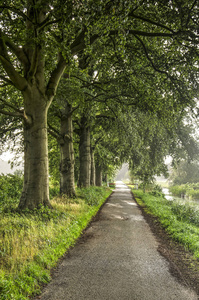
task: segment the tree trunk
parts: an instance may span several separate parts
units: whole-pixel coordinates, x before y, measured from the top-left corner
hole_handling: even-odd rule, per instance
[[[27,89],[24,93],[25,111],[29,122],[25,121],[24,128],[24,182],[23,189],[18,209],[32,209],[37,208],[41,205],[51,207],[49,200],[49,180],[48,161],[48,157],[47,124],[47,113],[48,109],[47,100],[40,92],[39,88],[35,85]]]
[[[81,121],[80,136],[79,152],[80,164],[80,169],[78,186],[81,187],[89,187],[90,185],[90,179],[91,163],[90,144],[90,131],[89,126],[87,126],[86,118],[84,116]]]
[[[94,151],[91,146],[91,173],[90,182],[91,186],[95,186],[96,185],[95,170],[95,162]]]
[[[102,186],[102,169],[100,165],[96,165],[96,186]]]
[[[65,109],[63,114],[62,112],[61,122],[61,126],[60,133],[61,137],[60,142],[60,151],[61,155],[60,160],[60,194],[62,195],[66,195],[70,197],[75,197],[76,195],[75,191],[74,174],[74,159],[73,138],[73,133],[72,116],[71,111],[72,107],[67,102]]]
[[[108,176],[106,172],[103,177],[103,180],[106,184],[107,186],[108,182]]]

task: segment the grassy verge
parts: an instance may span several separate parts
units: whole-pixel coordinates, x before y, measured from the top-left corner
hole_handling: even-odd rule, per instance
[[[144,193],[140,190],[133,190],[133,193],[139,205],[140,205],[144,208],[146,212],[152,214],[157,217],[162,225],[170,235],[173,239],[179,242],[184,245],[186,249],[190,250],[199,261],[199,209],[196,204],[178,201],[167,201],[164,197],[150,193]]]
[[[111,192],[109,188],[102,188],[92,187],[88,189],[78,190],[78,196],[75,200],[64,198],[54,198],[51,202],[54,209],[50,210],[43,207],[33,213],[27,212],[20,214],[13,213],[12,210],[3,210],[0,214],[0,300],[6,300],[11,299],[18,300],[29,299],[30,295],[34,295],[39,293],[41,285],[50,281],[50,270],[54,267],[61,256],[66,252],[69,247],[73,245],[77,239],[104,202]]]

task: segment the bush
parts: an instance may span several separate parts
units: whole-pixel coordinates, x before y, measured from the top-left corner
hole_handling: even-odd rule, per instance
[[[157,185],[153,185],[152,187],[152,191],[148,193],[152,194],[151,195],[164,198],[164,194],[163,194],[161,186],[160,186],[156,184]]]
[[[9,174],[7,175],[0,175],[0,208],[10,207],[11,206],[15,206],[18,204],[20,196],[22,191],[23,185],[23,176],[22,176],[15,174]]]
[[[197,206],[196,205],[192,205],[188,203],[184,203],[176,201],[173,201],[172,206],[172,212],[174,212],[177,217],[177,219],[181,221],[185,221],[196,225],[198,226],[199,224],[199,210]]]
[[[188,191],[187,195],[191,197],[191,199],[199,199],[199,189],[196,190],[192,189],[189,191]]]
[[[181,197],[182,195],[187,196],[188,196],[192,199],[199,199],[199,183],[195,183],[191,184],[192,183],[187,183],[187,184],[171,186],[169,189],[171,193],[175,196]]]
[[[100,199],[102,197],[104,197],[107,191],[104,187],[102,187],[90,186],[89,188],[85,188],[77,189],[77,193],[80,197],[84,198],[85,203],[91,206],[95,206],[99,205]]]
[[[186,194],[187,186],[185,185],[175,185],[177,186],[173,186],[169,187],[169,191],[175,196],[181,197],[182,193],[184,195]]]

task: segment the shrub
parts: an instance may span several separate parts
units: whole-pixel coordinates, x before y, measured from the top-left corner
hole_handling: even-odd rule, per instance
[[[23,185],[23,176],[22,176],[15,174],[10,174],[6,175],[0,175],[0,208],[10,207],[11,206],[15,206],[18,204],[22,189]]]
[[[77,189],[77,193],[80,197],[84,198],[85,203],[91,206],[95,206],[99,205],[100,198],[105,196],[107,190],[103,187],[90,186],[89,188],[85,188]]]
[[[169,191],[175,196],[181,197],[182,194],[184,194],[185,196],[187,187],[186,185],[175,185],[177,186],[173,186],[169,187]]]

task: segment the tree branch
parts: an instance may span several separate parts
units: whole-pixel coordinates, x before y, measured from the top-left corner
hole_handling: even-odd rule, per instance
[[[83,32],[85,31],[81,32],[74,42],[72,44],[70,48],[71,48],[71,52],[73,56],[74,55],[78,53],[84,49],[85,47],[85,42],[84,40],[85,32]]]
[[[13,105],[9,103],[7,103],[4,99],[0,98],[0,101],[3,102],[4,105],[14,110],[15,112],[6,111],[1,109],[0,108],[0,113],[2,113],[2,114],[11,116],[23,118],[26,123],[26,124],[31,125],[32,123],[32,118],[27,115],[26,114],[25,110],[21,110],[17,108]]]
[[[181,31],[172,33],[156,32],[149,32],[137,30],[126,30],[125,29],[126,33],[135,35],[154,37],[174,37],[174,36],[179,34],[180,32]],[[117,30],[111,30],[110,33],[110,35],[114,35],[119,33],[119,31]]]
[[[46,93],[49,99],[49,101],[52,101],[53,98],[56,93],[57,87],[63,73],[65,69],[67,64],[62,55],[63,54],[59,54],[59,60],[57,66],[52,73],[47,86],[47,91]]]
[[[192,5],[189,11],[188,18],[187,16],[186,26],[188,26],[188,24],[191,18],[191,14],[190,16],[191,12],[191,11],[197,3],[198,1],[199,0],[195,0]]]
[[[60,22],[61,21],[61,17],[60,19],[53,20],[51,21],[47,21],[49,20],[49,16],[48,15],[47,19],[38,25],[39,31],[43,30],[44,28],[52,24],[55,24]]]
[[[78,105],[74,107],[73,107],[71,111],[71,116],[74,112],[74,111],[78,109],[79,107],[79,105]]]
[[[4,33],[4,37],[5,43],[10,49],[17,57],[22,64],[24,65],[28,63],[28,60],[22,48],[17,47],[9,38],[10,37],[7,37]]]
[[[38,63],[38,49],[37,45],[35,45],[32,56],[30,70],[29,68],[28,75],[28,79],[30,80],[35,74],[37,69]]]
[[[58,131],[51,125],[48,123],[48,130],[49,134],[53,136],[54,138],[58,139],[60,135]]]
[[[0,113],[4,115],[7,115],[17,117],[23,118],[23,114],[22,113],[12,112],[5,111],[0,109]]]
[[[25,90],[27,86],[27,82],[26,79],[21,76],[20,75],[15,69],[11,62],[10,61],[2,34],[1,29],[0,32],[0,60],[6,72],[13,84],[17,89],[21,91]]]
[[[20,126],[15,127],[17,126],[13,127],[12,127],[5,129],[1,130],[3,129],[0,129],[0,133],[1,135],[6,133],[7,132],[13,131],[12,132],[20,128]],[[15,136],[18,134],[20,134],[18,133],[16,134],[15,132]],[[23,133],[21,132],[20,132],[21,135]]]
[[[4,102],[4,106],[5,105],[10,108],[11,108],[16,112],[23,114],[24,113],[13,105],[5,101],[4,99],[0,98],[0,100],[3,104]]]
[[[29,17],[21,11],[18,9],[12,6],[4,5],[2,5],[1,4],[0,9],[7,9],[19,15],[25,19],[26,21],[27,19],[31,22],[32,22],[30,18],[29,20]]]
[[[87,29],[85,28],[79,35],[73,43],[72,42],[71,49],[72,55],[74,55],[85,49],[85,39],[84,41],[86,31]],[[90,45],[92,45],[100,36],[96,34],[92,36],[91,35],[90,41]]]
[[[165,74],[168,78],[169,76],[169,74],[165,71],[159,70],[155,65],[153,62],[154,61],[150,58],[146,48],[142,40],[136,35],[135,36],[139,41],[141,44],[144,50],[146,56],[149,61],[154,69],[156,71],[160,73]]]
[[[9,79],[2,75],[0,75],[0,79],[1,79],[7,83],[8,85],[12,85],[13,86],[12,80],[11,82]]]
[[[160,27],[169,31],[172,33],[174,33],[174,31],[170,28],[164,25],[149,19],[139,15],[137,15],[132,12],[128,15],[135,18],[146,22],[154,25],[158,27]]]

